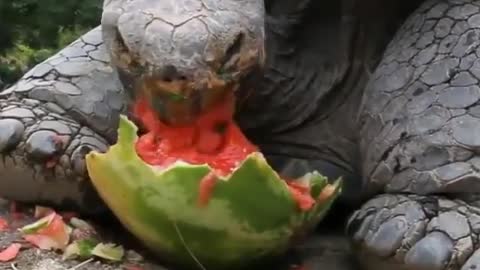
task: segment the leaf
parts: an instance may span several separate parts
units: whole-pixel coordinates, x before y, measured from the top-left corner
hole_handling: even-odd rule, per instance
[[[80,253],[81,256],[91,256],[93,250],[99,243],[97,240],[93,239],[86,239],[77,241],[75,242],[77,243]]]
[[[22,244],[14,243],[2,251],[0,253],[0,261],[3,262],[7,262],[12,260],[16,258],[20,250]]]
[[[94,230],[93,226],[91,225],[87,222],[81,219],[74,217],[72,218],[71,218],[70,222],[72,226],[79,229]]]
[[[77,242],[75,242],[67,246],[62,256],[62,260],[66,260],[76,258],[81,256],[80,254],[80,250]]]
[[[64,223],[62,217],[55,213],[53,213],[48,216],[30,225],[25,226],[21,230],[24,234],[24,239],[29,242],[41,249],[49,250],[54,249],[64,250],[68,244],[70,239],[71,228]]]
[[[92,254],[98,257],[113,261],[119,261],[123,258],[124,252],[124,250],[122,246],[117,246],[113,244],[108,244],[100,243],[92,250]]]
[[[79,257],[79,258],[86,259],[92,257],[92,251],[98,243],[99,242],[94,239],[82,239],[84,240],[79,240],[74,242],[68,246],[67,247],[63,255],[63,260],[67,259]]]

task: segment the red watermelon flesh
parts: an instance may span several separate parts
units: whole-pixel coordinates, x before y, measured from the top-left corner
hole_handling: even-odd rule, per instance
[[[187,126],[171,126],[164,123],[157,117],[157,113],[151,108],[149,102],[144,99],[140,99],[134,104],[133,113],[149,131],[140,137],[136,145],[136,150],[140,158],[150,165],[166,167],[179,160],[192,164],[208,164],[213,170],[213,174],[208,174],[201,182],[200,187],[199,205],[205,205],[212,193],[217,180],[216,175],[225,176],[233,172],[248,155],[259,149],[247,139],[233,119],[233,102],[222,102],[207,112],[203,114],[193,123]],[[303,187],[296,183],[287,181],[291,193],[300,209],[306,211],[310,209],[316,201],[311,197],[309,188]]]

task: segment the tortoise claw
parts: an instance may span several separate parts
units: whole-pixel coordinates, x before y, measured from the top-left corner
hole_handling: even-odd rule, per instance
[[[92,150],[103,151],[107,150],[108,142],[89,128],[81,125],[67,115],[63,116],[51,111],[40,102],[34,102],[30,100],[16,101],[0,100],[0,196],[21,203],[35,203],[67,210],[72,210],[86,213],[103,212],[106,208],[90,183],[85,164],[85,155]]]
[[[5,152],[10,150],[14,148],[22,139],[25,128],[22,122],[18,120],[14,119],[0,119],[0,152]]]

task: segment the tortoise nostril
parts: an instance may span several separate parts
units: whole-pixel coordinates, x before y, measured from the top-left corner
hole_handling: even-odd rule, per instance
[[[161,75],[161,80],[165,81],[166,82],[170,82],[178,80],[182,80],[183,81],[187,80],[187,77],[179,72],[177,68],[175,66],[171,65],[166,65],[163,69]]]
[[[240,53],[245,38],[243,33],[241,31],[235,38],[231,45],[230,45],[226,51],[224,56],[223,65],[225,65],[236,55]]]
[[[161,77],[163,81],[168,82],[174,81],[178,76],[178,71],[175,67],[171,65],[168,65],[164,67]]]

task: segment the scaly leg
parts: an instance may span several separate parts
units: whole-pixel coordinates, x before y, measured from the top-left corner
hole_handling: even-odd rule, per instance
[[[104,208],[104,204],[100,200],[89,181],[84,158],[90,150],[105,151],[110,143],[115,140],[119,114],[125,109],[126,100],[123,95],[123,90],[109,63],[109,58],[102,45],[101,30],[96,28],[53,56],[31,70],[15,85],[0,93],[0,180],[0,196],[16,201],[41,204],[77,210],[87,213],[94,213]]]
[[[386,50],[384,57],[366,88],[360,119],[362,160],[365,183],[364,189],[372,195],[386,193],[371,200],[353,215],[347,229],[360,259],[371,269],[418,269],[438,270],[445,269],[458,270],[479,268],[479,225],[480,163],[479,151],[480,117],[480,90],[478,83],[480,76],[480,61],[478,53],[480,46],[480,1],[427,1],[408,18]]]

